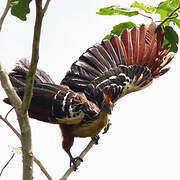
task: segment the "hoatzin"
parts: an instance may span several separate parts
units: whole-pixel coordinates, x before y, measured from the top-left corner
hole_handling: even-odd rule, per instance
[[[62,144],[63,148],[68,154],[70,158],[70,164],[75,164],[76,159],[71,154],[70,150],[73,144],[74,137],[96,137],[101,130],[108,124],[108,114],[110,114],[117,100],[128,93],[140,90],[150,85],[154,79],[166,73],[170,68],[163,68],[173,59],[174,55],[167,55],[170,49],[170,45],[163,46],[164,36],[164,32],[163,28],[157,27],[155,23],[151,23],[149,27],[143,25],[139,27],[135,27],[130,30],[124,30],[120,37],[114,36],[109,40],[103,40],[100,44],[96,44],[86,50],[86,52],[81,55],[78,60],[74,62],[62,81],[60,85],[56,85],[44,71],[37,69],[33,91],[33,95],[29,109],[29,116],[40,121],[58,124],[62,132],[63,141]],[[21,60],[9,74],[9,77],[17,93],[21,99],[23,98],[26,76],[29,66],[28,62]],[[9,104],[11,104],[7,98],[3,101]]]

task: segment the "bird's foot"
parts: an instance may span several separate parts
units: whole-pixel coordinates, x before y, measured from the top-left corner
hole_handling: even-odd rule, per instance
[[[97,135],[93,137],[92,138],[92,139],[95,143],[97,145],[99,141],[100,137],[101,136]]]
[[[76,171],[78,166],[79,166],[80,162],[83,162],[83,159],[82,158],[78,156],[78,157],[73,158],[73,156],[70,160],[70,167],[74,166],[74,171]]]

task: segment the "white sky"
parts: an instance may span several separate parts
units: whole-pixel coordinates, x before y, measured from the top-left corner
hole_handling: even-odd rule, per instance
[[[180,176],[179,172],[180,166],[180,120],[179,111],[180,103],[179,66],[180,68],[179,54],[177,54],[173,61],[170,63],[171,69],[167,74],[158,79],[156,79],[152,85],[144,90],[126,96],[119,101],[110,117],[112,125],[106,135],[102,135],[98,145],[92,148],[85,158],[78,171],[72,174],[69,178],[70,180],[93,179],[101,179],[106,180],[113,179],[130,180],[134,179],[143,180],[179,180]],[[140,24],[143,23],[150,24],[149,20],[143,17],[127,18],[123,16],[100,16],[95,13],[102,7],[120,3],[127,6],[134,2],[129,0],[116,1],[100,0],[88,0],[64,1],[52,0],[44,19],[41,38],[39,67],[45,70],[58,84],[61,80],[72,63],[89,47],[96,43],[100,42],[103,37],[108,34],[114,25],[129,20]],[[47,169],[54,180],[58,180],[62,176],[69,166],[69,158],[61,147],[61,136],[60,131],[57,125],[52,125],[29,119],[32,127],[33,149],[34,153]],[[4,23],[2,31],[0,33],[0,59],[8,70],[20,59],[26,57],[31,58],[31,51],[34,16],[34,11],[32,9],[27,21],[23,22],[14,17],[9,14]],[[20,142],[10,129],[0,120],[0,139],[1,143],[0,160],[0,171],[12,154],[8,146],[20,146]],[[16,155],[4,172],[1,178],[2,180],[21,179],[22,175],[22,168],[21,157]],[[89,141],[89,138],[83,139],[77,138],[72,149],[73,156],[77,156],[81,152]],[[4,116],[12,108],[1,101],[6,96],[1,87],[0,92],[1,107],[0,105],[0,114]],[[35,164],[34,169],[34,180],[45,180],[46,178]],[[18,129],[18,123],[13,112],[8,117],[9,121]],[[0,4],[0,15],[5,5],[5,0],[2,0]],[[144,1],[141,2],[147,2],[154,5],[161,1]],[[30,9],[34,8],[33,2]]]

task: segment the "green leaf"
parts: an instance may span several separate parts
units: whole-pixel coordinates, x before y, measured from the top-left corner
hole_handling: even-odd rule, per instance
[[[165,34],[165,38],[171,45],[171,49],[169,50],[176,53],[178,50],[178,46],[177,46],[179,42],[179,39],[177,34],[171,26],[167,26],[164,28]]]
[[[176,7],[180,6],[180,1],[178,0],[172,0],[170,3],[171,6],[176,8]]]
[[[172,19],[172,20],[180,29],[180,19],[174,18],[176,19]]]
[[[112,34],[110,34],[106,35],[103,39],[107,39],[110,40],[112,36]]]
[[[107,133],[109,129],[112,124],[113,123],[108,123],[104,129],[104,132],[101,134],[106,134]]]
[[[138,11],[134,10],[133,10],[130,8],[124,8],[120,6],[111,6],[109,7],[101,8],[97,14],[102,15],[123,15],[131,17],[132,16],[138,15]]]
[[[113,27],[113,28],[110,33],[111,34],[106,35],[104,39],[111,39],[112,35],[116,34],[116,35],[120,36],[121,33],[126,29],[131,29],[137,25],[132,22],[123,22],[125,23],[121,23]]]
[[[143,4],[145,3],[140,3],[136,1],[131,5],[131,7],[136,8],[138,8],[141,12],[142,10],[145,11],[147,13],[152,13],[157,9],[155,7],[148,5]]]
[[[163,2],[162,2],[158,5],[157,9],[161,9],[166,11],[170,13],[171,12],[172,12],[174,8],[171,6],[170,1],[172,0],[167,0]]]
[[[26,19],[26,15],[31,12],[30,11],[29,5],[31,1],[32,0],[10,0],[11,14],[19,18],[20,19],[25,21]]]
[[[160,15],[162,21],[168,17],[180,4],[179,0],[178,1],[176,0],[167,0],[163,2],[162,2],[159,4],[155,13],[157,14],[161,14]],[[178,26],[178,21],[177,17],[178,15],[178,11],[175,12],[177,13],[172,14],[174,15],[170,17],[173,18],[168,20],[162,25],[167,26],[169,26],[170,22],[175,21],[176,21]],[[174,19],[177,19],[177,22],[176,20],[174,21]]]
[[[126,29],[130,29],[136,26],[137,25],[132,22],[124,22],[126,23],[121,23],[113,27],[113,31],[112,29],[111,34],[115,34],[119,36],[120,36],[121,33]]]

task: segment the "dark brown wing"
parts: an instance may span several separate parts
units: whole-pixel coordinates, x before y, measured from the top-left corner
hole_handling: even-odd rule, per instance
[[[74,92],[67,87],[62,85],[56,85],[48,75],[44,71],[37,69],[35,76],[35,81],[33,89],[33,94],[30,106],[28,111],[30,117],[44,122],[54,123],[59,124],[59,123],[70,124],[77,124],[83,121],[92,119],[99,115],[100,110],[95,104],[87,100],[87,99],[83,93],[78,93]],[[25,87],[26,75],[29,70],[29,64],[27,60],[20,60],[16,65],[14,69],[9,73],[9,77],[17,93],[21,99],[23,99]],[[5,103],[10,104],[10,103],[7,97],[4,101]]]
[[[90,48],[84,53],[80,57],[77,61],[73,63],[70,70],[60,84],[66,85],[74,91],[78,92],[82,92],[91,100],[100,106],[100,102],[102,102],[104,98],[103,94],[109,89],[108,93],[112,101],[125,94],[133,91],[141,89],[146,86],[151,82],[153,78],[161,76],[169,70],[169,68],[164,69],[165,66],[173,59],[174,55],[165,56],[168,54],[170,47],[169,45],[163,46],[164,34],[164,30],[161,28],[157,28],[154,22],[148,27],[143,25],[140,27],[136,27],[131,30],[125,30],[121,35],[119,39],[116,35],[110,40],[103,40],[101,44],[97,44]],[[142,80],[140,84],[135,81],[139,78],[138,77]],[[112,92],[109,94],[110,90]],[[124,76],[124,78],[120,77]]]

